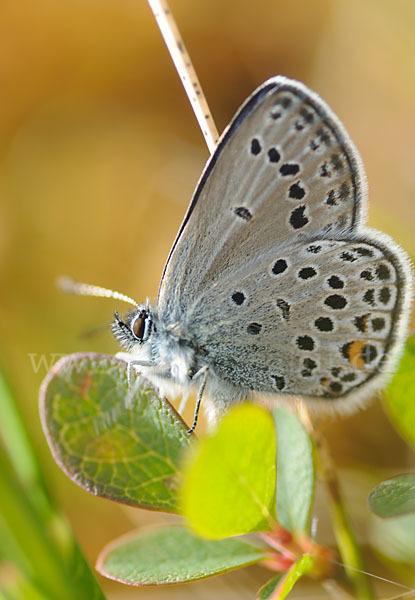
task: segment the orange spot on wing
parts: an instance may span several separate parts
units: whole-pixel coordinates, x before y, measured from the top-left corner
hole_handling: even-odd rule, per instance
[[[360,340],[356,340],[349,345],[348,352],[348,359],[351,364],[355,367],[360,368],[364,368],[365,364],[362,355],[362,351],[366,344],[365,342]]]

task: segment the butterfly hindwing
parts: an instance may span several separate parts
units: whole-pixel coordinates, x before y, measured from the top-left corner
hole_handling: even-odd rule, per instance
[[[362,385],[378,379],[387,373],[402,333],[402,314],[406,314],[403,304],[407,302],[405,268],[392,249],[395,245],[386,235],[387,245],[367,234],[351,240],[318,239],[274,248],[265,254],[252,258],[247,268],[240,267],[231,277],[220,277],[215,287],[211,286],[189,309],[188,318],[189,326],[195,328],[217,375],[235,385],[266,392],[279,392],[318,398],[339,398],[358,393]]]

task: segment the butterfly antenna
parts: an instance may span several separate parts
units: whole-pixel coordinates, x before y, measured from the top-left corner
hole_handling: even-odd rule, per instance
[[[79,295],[93,296],[111,298],[118,300],[134,305],[138,310],[139,306],[133,299],[128,296],[113,290],[102,287],[74,281],[69,276],[60,276],[57,281],[57,287],[64,292]]]

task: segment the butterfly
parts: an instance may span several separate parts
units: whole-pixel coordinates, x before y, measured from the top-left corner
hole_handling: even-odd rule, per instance
[[[122,318],[116,312],[112,332],[125,351],[118,354],[168,396],[177,395],[193,389],[198,393],[193,431],[202,397],[206,397],[211,410],[216,416],[236,402],[249,399],[258,394],[290,400],[301,398],[307,405],[324,410],[352,411],[383,386],[395,367],[407,334],[411,293],[411,272],[407,254],[388,236],[365,226],[367,190],[363,166],[358,152],[338,118],[318,95],[301,83],[278,75],[265,82],[245,101],[221,137],[202,174],[188,210],[164,268],[156,304],[137,305],[126,296],[117,295],[134,303],[136,307]]]

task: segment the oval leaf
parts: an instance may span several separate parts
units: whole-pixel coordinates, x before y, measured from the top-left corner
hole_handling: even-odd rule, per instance
[[[222,540],[208,540],[199,538],[183,527],[176,526],[150,530],[125,536],[114,541],[103,550],[98,560],[96,568],[104,576],[127,584],[140,586],[182,583],[209,577],[255,563],[267,557],[266,553],[260,549],[247,543],[240,539],[230,538]]]
[[[370,494],[368,498],[369,507],[377,515],[383,517],[394,517],[415,512],[415,474],[404,474],[383,482],[378,485]]]
[[[390,419],[400,434],[410,445],[415,446],[415,337],[410,337],[407,342],[405,352],[401,360],[397,373],[383,394],[385,409]]]
[[[277,517],[280,524],[292,533],[303,533],[307,531],[309,517],[314,491],[314,468],[312,444],[307,432],[296,416],[289,411],[282,408],[275,408],[273,414],[276,425],[278,447],[277,456]]]
[[[50,447],[56,461],[65,473],[79,485],[91,493],[127,504],[154,510],[177,511],[178,468],[182,452],[191,443],[186,426],[174,409],[166,400],[161,400],[147,384],[132,371],[130,387],[127,381],[127,368],[125,362],[110,356],[87,353],[71,355],[62,359],[56,364],[43,382],[40,395],[40,409],[43,427]]]
[[[276,443],[274,425],[270,414],[261,407],[248,403],[238,407],[224,417],[214,435],[201,441],[191,454],[183,476],[183,513],[197,533],[207,537],[216,538],[242,534],[268,528],[272,519],[275,494],[275,470]]]
[[[413,577],[413,569],[415,562],[415,515],[411,514],[388,519],[381,519],[372,515],[373,520],[370,535],[370,542],[381,555],[393,561],[409,566],[411,575]]]

